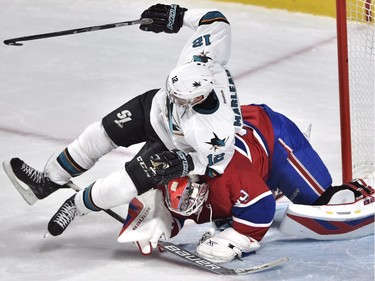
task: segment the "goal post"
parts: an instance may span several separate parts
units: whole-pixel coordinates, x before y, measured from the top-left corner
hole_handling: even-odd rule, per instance
[[[374,110],[375,88],[375,25],[374,14],[375,0],[336,0],[337,39],[338,47],[339,94],[341,138],[342,168],[342,177],[344,182],[350,181],[354,178],[365,178],[374,177],[375,147],[375,114]]]

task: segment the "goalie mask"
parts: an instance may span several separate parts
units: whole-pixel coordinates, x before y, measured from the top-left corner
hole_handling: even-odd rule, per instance
[[[170,101],[177,105],[186,107],[195,105],[204,101],[207,97],[213,90],[213,78],[212,73],[209,67],[205,64],[201,62],[189,62],[176,68],[172,70],[166,81],[166,91]]]
[[[194,181],[187,177],[176,179],[171,181],[165,186],[166,190],[165,199],[167,207],[173,212],[185,216],[189,216],[193,214],[198,214],[202,210],[203,204],[207,199],[209,190],[209,187],[207,183],[199,183]]]

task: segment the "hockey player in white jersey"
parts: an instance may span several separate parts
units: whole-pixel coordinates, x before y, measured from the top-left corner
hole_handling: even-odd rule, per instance
[[[79,176],[93,166],[99,158],[120,146],[127,147],[138,143],[147,142],[138,154],[122,168],[105,178],[100,179],[67,200],[49,222],[48,229],[53,236],[61,234],[76,215],[109,208],[128,203],[136,196],[144,193],[158,184],[164,184],[171,179],[193,174],[214,176],[222,173],[234,154],[234,135],[242,130],[242,119],[235,86],[229,71],[225,67],[230,55],[231,30],[229,23],[223,14],[218,11],[188,10],[177,5],[156,4],[144,11],[140,17],[153,19],[153,24],[140,26],[143,31],[177,33],[183,25],[194,30],[182,51],[175,69],[171,71],[162,88],[149,91],[136,97],[104,117],[101,122],[97,122],[87,127],[81,135],[64,149],[58,156],[47,163],[44,172],[39,172],[16,157],[4,163],[4,168],[18,190],[30,204],[35,202],[34,198],[42,199],[59,189],[67,186],[72,177]]]

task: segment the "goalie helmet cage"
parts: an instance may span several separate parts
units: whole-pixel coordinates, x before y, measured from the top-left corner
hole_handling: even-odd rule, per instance
[[[375,0],[336,0],[337,37],[338,47],[339,93],[341,138],[342,168],[342,178],[344,182],[350,181],[354,178],[374,178],[375,139],[374,132],[374,107],[375,85],[375,25],[374,14]]]

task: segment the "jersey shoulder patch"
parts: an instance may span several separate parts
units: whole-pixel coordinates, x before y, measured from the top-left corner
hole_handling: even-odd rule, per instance
[[[201,19],[198,26],[202,25],[213,24],[211,23],[218,22],[224,22],[228,24],[229,24],[228,20],[226,18],[221,12],[217,11],[213,11],[206,13]]]

